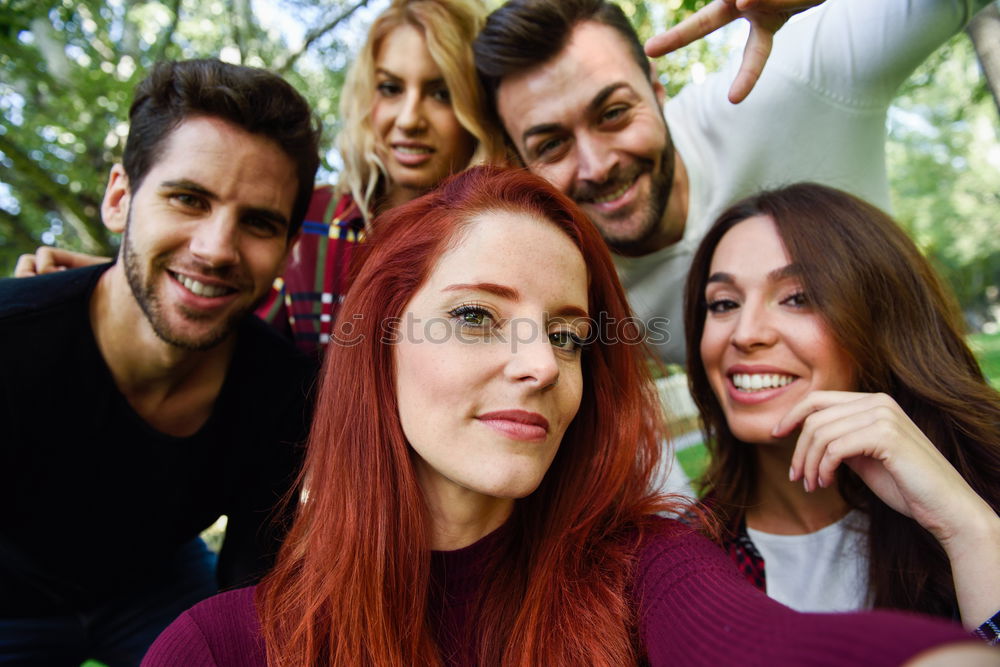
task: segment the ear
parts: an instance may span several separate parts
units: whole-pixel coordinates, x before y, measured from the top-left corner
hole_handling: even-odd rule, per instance
[[[121,164],[115,164],[110,171],[108,182],[101,207],[102,219],[105,226],[114,233],[121,233],[125,230],[131,198],[131,192],[127,176]]]
[[[662,108],[665,102],[666,93],[664,87],[660,81],[653,61],[649,59],[649,79],[656,99],[659,106]]]

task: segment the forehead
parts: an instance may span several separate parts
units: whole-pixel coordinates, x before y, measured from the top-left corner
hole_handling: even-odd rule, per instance
[[[297,174],[294,162],[273,140],[265,136],[248,132],[236,125],[217,117],[197,116],[184,120],[166,137],[160,153],[140,187],[157,187],[161,182],[182,180],[196,183],[222,198],[235,198],[243,205],[270,208],[289,216],[297,193]]]
[[[396,75],[411,75],[426,79],[440,78],[442,73],[429,53],[423,33],[415,25],[403,24],[391,29],[380,42],[375,57],[376,68],[387,70]]]
[[[588,274],[582,254],[570,237],[553,223],[526,212],[501,211],[477,213],[465,226],[457,243],[441,256],[434,268],[428,282],[436,286],[454,282],[472,283],[487,282],[509,285],[525,284],[538,292],[535,296],[572,301],[584,308],[587,303]]]
[[[559,53],[544,63],[502,79],[497,92],[498,112],[512,137],[517,137],[519,132],[512,131],[512,126],[524,128],[543,123],[567,123],[586,111],[587,107],[600,92],[609,86],[623,83],[643,94],[653,95],[648,73],[639,68],[623,36],[609,26],[588,21],[574,27],[567,43]]]
[[[755,215],[736,224],[724,234],[717,245],[711,261],[711,272],[722,271],[733,273],[758,273],[763,274],[788,265],[791,261],[776,224],[769,216]]]

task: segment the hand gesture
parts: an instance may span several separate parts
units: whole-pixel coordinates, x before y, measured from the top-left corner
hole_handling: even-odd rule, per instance
[[[843,463],[849,466],[880,499],[895,510],[915,520],[944,544],[960,532],[967,521],[978,515],[993,512],[889,395],[831,391],[814,391],[789,411],[774,429],[774,437],[785,437],[801,426],[790,469],[790,480],[802,479],[807,491],[834,483],[836,469]]]
[[[739,18],[746,18],[750,23],[750,33],[744,51],[742,63],[728,94],[730,102],[735,104],[744,100],[756,83],[770,54],[774,35],[792,15],[819,4],[825,0],[714,0],[706,6],[667,31],[648,40],[645,45],[645,52],[651,57],[657,57],[687,45],[698,39]]]

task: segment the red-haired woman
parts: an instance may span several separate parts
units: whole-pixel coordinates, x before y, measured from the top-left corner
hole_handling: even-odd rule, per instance
[[[527,172],[475,168],[448,180],[440,189],[387,213],[378,223],[356,280],[342,307],[336,344],[329,347],[303,478],[306,493],[274,571],[258,587],[219,595],[183,614],[155,643],[145,665],[577,665],[777,663],[896,664],[926,649],[956,653],[990,651],[976,642],[939,646],[966,637],[960,628],[944,622],[880,612],[861,615],[805,615],[781,606],[745,582],[722,551],[691,529],[653,513],[672,508],[649,488],[660,447],[657,400],[628,323],[630,312],[602,238],[572,202]]]
[[[962,336],[962,320],[955,302],[911,240],[887,215],[852,195],[821,185],[799,184],[749,197],[723,214],[707,234],[695,256],[687,287],[686,318],[690,382],[710,437],[711,463],[705,480],[712,505],[725,516],[729,552],[751,581],[780,601],[802,611],[845,611],[875,607],[903,609],[962,619],[966,627],[995,644],[1000,633],[1000,395],[989,386]]]

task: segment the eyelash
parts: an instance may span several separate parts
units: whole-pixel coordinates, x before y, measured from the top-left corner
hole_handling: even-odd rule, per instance
[[[735,300],[727,298],[718,298],[707,302],[706,307],[709,312],[716,313],[726,313],[740,306]],[[806,294],[803,290],[799,290],[782,299],[779,303],[782,305],[788,305],[798,308],[804,308],[809,306],[810,304]]]
[[[488,328],[482,323],[476,324],[463,319],[465,315],[478,315],[484,318],[487,318],[496,323],[496,316],[485,307],[479,304],[466,304],[458,307],[449,312],[449,315],[457,320],[461,325],[476,328]]]
[[[479,304],[465,304],[455,308],[447,313],[462,326],[474,329],[487,330],[496,325],[498,319],[489,309]],[[548,334],[549,341],[559,350],[575,355],[586,349],[587,341],[571,331],[567,330],[553,332]],[[476,315],[483,319],[491,320],[492,324],[470,322],[464,318],[469,315]],[[556,342],[556,337],[568,336],[569,345],[561,345]]]

